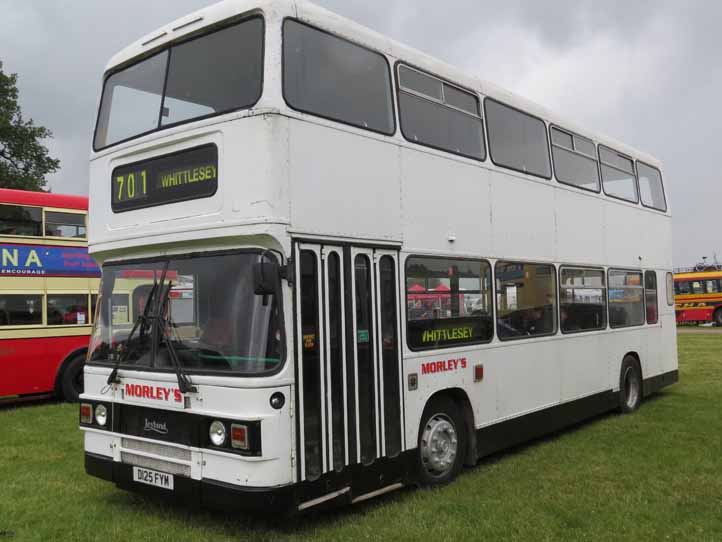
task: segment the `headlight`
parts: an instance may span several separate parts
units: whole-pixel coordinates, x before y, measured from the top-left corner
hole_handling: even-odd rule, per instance
[[[102,404],[98,404],[95,409],[95,419],[99,426],[105,426],[107,421],[107,408]]]
[[[209,436],[212,444],[219,447],[224,445],[226,438],[226,430],[225,425],[221,422],[216,420],[211,423],[209,431]]]

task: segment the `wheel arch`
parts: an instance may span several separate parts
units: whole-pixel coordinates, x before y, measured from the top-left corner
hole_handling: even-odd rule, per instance
[[[465,390],[456,387],[439,390],[430,395],[425,402],[423,411],[429,403],[438,397],[444,396],[450,398],[459,408],[463,415],[467,437],[467,444],[465,452],[464,464],[467,466],[475,466],[477,458],[477,447],[475,426],[473,410],[468,395]]]
[[[719,325],[720,320],[722,320],[722,305],[720,305],[713,311],[712,316],[712,320],[714,324]]]
[[[59,367],[55,377],[54,388],[54,395],[58,398],[63,398],[62,387],[63,376],[71,360],[80,355],[86,356],[88,349],[87,347],[81,347],[73,350],[65,356]]]

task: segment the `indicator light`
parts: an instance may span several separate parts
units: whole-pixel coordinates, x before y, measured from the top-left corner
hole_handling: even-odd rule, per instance
[[[233,448],[245,450],[249,450],[248,435],[248,429],[246,425],[236,424],[231,424],[231,443]]]
[[[86,424],[92,424],[93,420],[93,413],[92,404],[82,403],[80,406],[80,419],[81,423]]]

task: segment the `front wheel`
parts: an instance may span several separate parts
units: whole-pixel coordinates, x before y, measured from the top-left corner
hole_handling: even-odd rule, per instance
[[[623,361],[620,374],[619,409],[622,413],[630,413],[638,409],[641,403],[642,397],[642,376],[638,361],[633,356],[626,356]]]
[[[431,486],[444,484],[453,480],[460,471],[463,465],[467,439],[463,417],[456,403],[448,397],[438,397],[429,402],[424,410],[420,427],[417,452],[418,474],[420,484],[424,486]]]
[[[62,375],[61,390],[63,399],[69,402],[77,402],[79,399],[79,395],[83,393],[84,385],[83,377],[85,356],[84,354],[80,354],[73,357],[66,365]]]

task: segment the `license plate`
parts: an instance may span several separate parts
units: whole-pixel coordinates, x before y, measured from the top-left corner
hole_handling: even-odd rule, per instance
[[[160,472],[149,469],[138,467],[133,467],[133,481],[165,489],[172,490],[174,489],[174,475]]]

